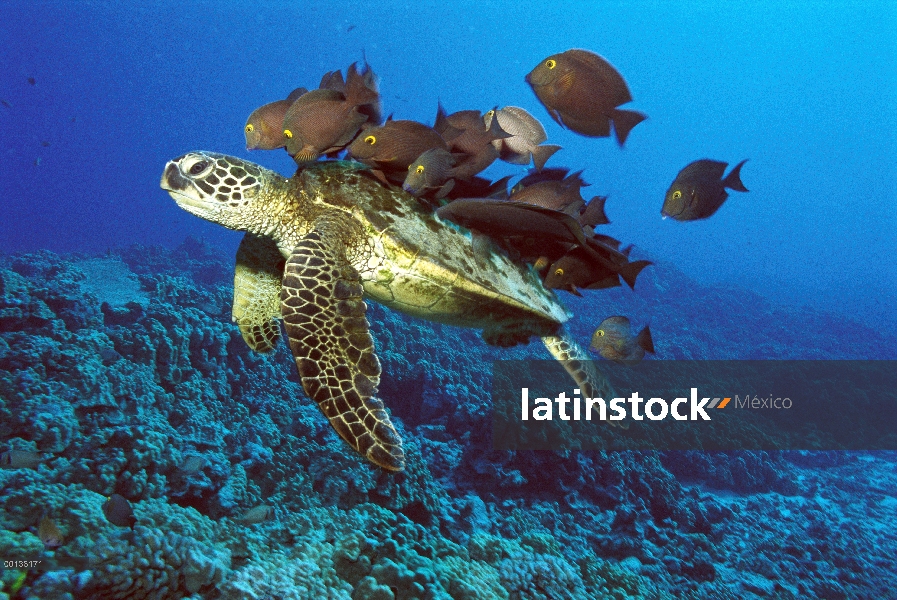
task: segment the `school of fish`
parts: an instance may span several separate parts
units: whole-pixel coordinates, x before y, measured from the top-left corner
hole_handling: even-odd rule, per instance
[[[567,168],[545,168],[545,163],[562,148],[548,143],[544,127],[534,115],[517,106],[494,107],[484,112],[472,108],[448,113],[440,103],[432,126],[412,120],[384,120],[377,76],[367,63],[349,65],[345,79],[341,70],[323,74],[317,89],[296,88],[283,100],[276,100],[252,111],[244,128],[247,150],[285,148],[299,166],[322,157],[337,158],[341,155],[369,166],[370,175],[389,187],[399,187],[444,218],[471,230],[473,247],[487,253],[490,241],[518,260],[532,264],[546,287],[581,295],[580,290],[621,286],[621,280],[633,288],[638,275],[651,262],[628,260],[632,245],[622,249],[619,241],[594,229],[610,222],[604,210],[607,197],[595,195],[588,201],[581,195],[586,184],[579,171],[571,174]],[[648,118],[643,112],[620,107],[633,101],[626,79],[603,57],[586,49],[570,49],[544,58],[524,78],[551,118],[566,129],[587,137],[614,137],[622,149],[634,127]],[[747,192],[740,179],[741,162],[724,178],[726,163],[703,158],[683,168],[666,193],[661,211],[663,217],[683,221],[706,219],[719,209],[727,197],[726,188]],[[612,358],[608,345],[593,349],[605,358],[632,364],[649,352],[645,341],[629,335],[627,326],[624,333],[611,327],[611,340],[626,340],[632,352],[624,358]],[[533,167],[509,189],[510,176],[494,182],[478,176],[496,160]]]

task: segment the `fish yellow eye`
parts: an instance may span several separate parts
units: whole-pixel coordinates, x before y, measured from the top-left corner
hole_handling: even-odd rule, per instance
[[[606,334],[605,333],[604,331],[599,329],[595,333],[598,337],[602,337]]]
[[[415,170],[415,171],[417,174],[421,174],[425,171],[425,167],[422,165],[418,165]]]
[[[557,277],[563,276],[564,272],[565,271],[561,268],[559,268],[555,270],[555,276],[559,276]]]
[[[490,117],[494,115],[495,111],[493,110],[489,110],[486,114],[487,117]]]
[[[247,124],[245,127],[245,132],[248,133],[252,133],[254,130],[254,126],[251,124]]]
[[[370,145],[374,145],[376,143],[376,139],[374,135],[370,135],[364,138],[364,142]]]
[[[284,136],[287,138],[291,138],[293,137],[293,133],[290,130],[286,129],[283,132]]]
[[[677,190],[673,193],[672,198],[674,200],[678,200],[682,195],[681,191]]]
[[[545,64],[548,69],[553,69],[555,68],[557,64],[555,60],[551,59],[548,59]]]

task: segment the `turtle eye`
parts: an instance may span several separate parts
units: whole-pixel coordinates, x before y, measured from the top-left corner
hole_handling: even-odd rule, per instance
[[[201,160],[190,167],[189,172],[192,175],[198,175],[207,169],[209,165],[208,161]]]
[[[682,194],[681,191],[677,190],[673,193],[672,198],[673,200],[677,200],[681,198]]]
[[[293,133],[290,130],[286,129],[283,131],[283,135],[287,138],[291,138],[290,139],[293,137]]]
[[[420,174],[424,173],[425,169],[426,168],[422,165],[418,165],[415,170],[416,174]]]
[[[554,274],[559,277],[564,275],[564,270],[561,268],[559,268],[555,270]]]
[[[556,61],[552,59],[548,59],[545,64],[548,69],[554,69],[557,65]]]
[[[370,145],[374,145],[376,143],[376,139],[374,135],[370,135],[364,138],[364,142]]]
[[[252,133],[254,130],[254,126],[251,124],[247,124],[245,127],[245,132],[248,133]]]

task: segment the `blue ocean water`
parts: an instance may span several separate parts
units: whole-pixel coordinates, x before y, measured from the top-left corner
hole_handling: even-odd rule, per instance
[[[584,170],[585,196],[606,195],[611,225],[604,230],[658,263],[640,289],[590,293],[582,300],[563,297],[581,318],[573,328],[581,339],[614,311],[651,321],[661,358],[892,358],[897,325],[897,5],[891,2],[690,2],[158,2],[134,5],[111,2],[1,2],[0,12],[0,240],[3,310],[1,347],[2,445],[55,457],[49,468],[1,471],[3,550],[43,551],[36,525],[48,510],[75,544],[72,554],[146,573],[135,548],[162,544],[164,557],[204,556],[189,575],[147,577],[172,598],[226,597],[489,598],[685,597],[895,597],[897,588],[883,555],[897,547],[891,525],[897,496],[892,453],[619,454],[604,456],[504,455],[488,448],[483,363],[528,354],[495,352],[471,334],[422,324],[374,307],[371,318],[385,371],[380,390],[400,424],[414,468],[405,480],[393,481],[350,454],[300,392],[291,358],[283,346],[270,358],[250,355],[230,324],[228,283],[240,235],[181,211],[158,184],[166,161],[194,149],[241,156],[289,176],[296,166],[284,152],[246,151],[242,129],[250,111],[365,57],[379,77],[385,113],[432,124],[439,101],[450,111],[523,106],[544,123],[550,142],[564,147],[547,164]],[[569,48],[588,48],[607,58],[626,78],[634,99],[628,107],[648,114],[621,150],[613,140],[582,137],[553,123],[523,78],[541,59]],[[681,223],[659,218],[664,193],[680,169],[699,157],[746,164],[741,174],[748,194],[733,193],[721,210],[707,221]],[[29,573],[22,597],[90,596],[139,597],[108,568],[91,576]],[[103,521],[100,503],[114,491],[134,503],[141,526],[129,537]],[[226,521],[267,500],[275,504],[277,520],[246,532]],[[80,283],[86,277],[108,278],[132,305]],[[198,473],[183,473],[183,459],[197,453],[206,461]],[[497,162],[485,174],[494,179],[522,169]],[[111,249],[115,265],[82,261]],[[103,310],[84,300],[88,291],[109,302]],[[259,386],[247,373],[265,373],[267,383]],[[112,550],[93,555],[98,541]],[[78,362],[96,366],[81,376]]]
[[[704,282],[739,285],[786,304],[808,304],[852,315],[874,325],[893,318],[897,281],[893,252],[897,245],[895,108],[897,10],[891,2],[741,2],[471,3],[257,3],[164,2],[120,8],[114,3],[12,2],[2,3],[0,94],[11,106],[0,106],[4,178],[0,181],[5,217],[0,224],[0,248],[11,251],[45,248],[64,251],[96,250],[132,243],[176,245],[189,233],[233,251],[239,238],[181,212],[156,186],[166,160],[192,149],[208,149],[249,158],[288,174],[292,165],[284,153],[245,152],[241,129],[249,112],[299,86],[314,87],[322,74],[366,57],[380,77],[386,112],[432,124],[438,99],[451,111],[509,105],[525,107],[544,122],[551,142],[565,147],[549,164],[581,169],[595,194],[607,195],[611,231]],[[573,47],[587,48],[602,54],[625,75],[634,96],[632,107],[649,115],[622,152],[610,140],[579,137],[553,123],[522,78],[546,54]],[[712,220],[685,225],[659,219],[663,194],[681,167],[704,156],[733,164],[748,157],[743,179],[751,194],[735,194]]]

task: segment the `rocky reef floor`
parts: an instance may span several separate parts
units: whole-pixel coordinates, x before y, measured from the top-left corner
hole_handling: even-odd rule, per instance
[[[36,457],[34,464],[0,469],[0,560],[41,560],[36,569],[4,562],[0,598],[423,599],[711,598],[897,598],[897,452],[499,452],[491,449],[490,361],[502,358],[549,358],[539,343],[504,351],[486,346],[475,332],[414,320],[372,304],[368,312],[383,369],[380,392],[405,440],[408,468],[401,474],[384,473],[357,456],[341,441],[301,390],[290,353],[283,342],[270,356],[251,353],[230,319],[232,260],[190,238],[176,250],[134,246],[97,256],[38,253],[0,256],[0,449]],[[619,289],[564,299],[577,315],[570,329],[582,342],[605,316],[625,313],[636,323],[651,322],[659,358],[804,359],[896,359],[897,337],[824,312],[775,306],[746,291],[699,286],[671,267],[659,265],[645,272],[634,292]],[[113,525],[101,507],[113,492],[130,501],[138,523],[133,528]],[[57,525],[65,542],[53,551],[40,540],[38,528],[45,517]],[[260,504],[273,507],[271,519],[249,524],[240,517]]]

